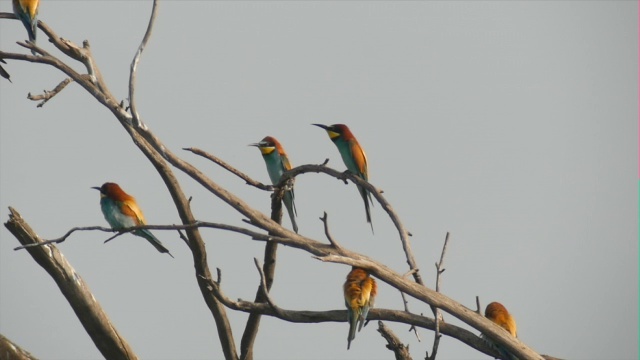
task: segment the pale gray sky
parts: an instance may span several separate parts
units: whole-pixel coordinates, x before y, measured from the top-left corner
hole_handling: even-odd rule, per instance
[[[520,339],[539,352],[570,359],[638,359],[638,259],[637,124],[638,4],[633,1],[513,1],[300,2],[162,1],[154,34],[140,64],[137,95],[139,111],[153,131],[174,151],[190,146],[202,147],[263,182],[269,182],[259,151],[246,145],[271,134],[282,142],[294,165],[321,162],[329,156],[331,167],[345,169],[327,134],[310,123],[347,123],[368,153],[371,183],[382,189],[413,235],[412,244],[426,281],[434,286],[434,268],[446,231],[452,232],[441,291],[472,309],[477,294],[484,305],[497,299],[516,316]],[[0,219],[6,223],[8,205],[16,208],[43,238],[55,238],[75,226],[106,225],[99,208],[97,192],[89,188],[113,180],[136,197],[150,224],[171,224],[179,221],[163,183],[111,114],[74,83],[39,110],[25,95],[53,88],[65,76],[43,65],[9,61],[13,84],[0,80]],[[104,246],[108,233],[77,233],[59,247],[93,291],[117,327],[142,359],[222,358],[214,322],[196,286],[189,250],[173,232],[155,232],[177,259],[158,253],[142,239],[126,235]],[[19,244],[3,226],[0,230],[0,332],[43,359],[92,359],[101,357],[50,277],[24,252],[11,250]],[[39,17],[63,37],[78,43],[87,38],[108,84],[117,98],[126,98],[129,65],[147,24],[152,1],[42,1]],[[369,229],[357,190],[320,174],[300,176],[295,187],[301,234],[324,240],[320,215],[327,210],[334,236],[344,245],[403,272],[407,270],[395,229],[379,206],[373,207],[374,237]],[[264,318],[256,346],[256,359],[392,359],[374,326],[366,327],[346,351],[347,323],[305,325]],[[283,308],[320,310],[343,309],[341,285],[349,267],[320,262],[297,250],[281,248],[272,296]],[[236,235],[204,229],[211,268],[223,269],[223,289],[232,298],[253,299],[259,279],[251,258],[262,258],[263,245]],[[240,215],[180,174],[199,220],[242,224]],[[269,197],[208,162],[184,152],[184,158],[261,210],[268,211]],[[27,37],[19,21],[0,20],[0,49],[28,53],[14,43]],[[440,346],[439,359],[477,359],[480,354],[445,336]],[[423,330],[421,344],[401,324],[391,326],[410,347],[415,359],[431,349],[432,333]],[[399,292],[381,283],[377,307],[402,309]],[[247,315],[229,311],[238,344]],[[429,308],[410,301],[413,312],[430,314]],[[12,11],[9,1],[2,1],[0,11]],[[57,54],[41,35],[44,48]]]

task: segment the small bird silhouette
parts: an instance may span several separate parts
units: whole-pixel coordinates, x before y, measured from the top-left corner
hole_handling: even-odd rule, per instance
[[[144,225],[146,224],[143,214],[133,197],[123,191],[117,183],[106,182],[100,187],[92,187],[100,192],[100,203],[103,214],[112,229],[117,230],[132,227]],[[173,256],[151,232],[147,229],[139,229],[132,232],[133,234],[144,238],[150,242],[159,252],[169,254],[172,258]]]
[[[38,21],[37,19],[39,3],[39,0],[12,0],[14,14],[23,24],[27,30],[28,34],[29,41],[35,44],[36,40],[36,33]],[[37,54],[32,49],[32,54]]]
[[[258,143],[250,144],[250,146],[258,147],[261,152],[266,165],[269,176],[272,183],[274,185],[278,184],[283,173],[291,169],[292,167],[284,149],[277,139],[271,136],[267,136]],[[293,187],[290,189],[285,191],[283,200],[291,221],[293,229],[297,234],[298,228],[295,218],[297,214],[294,202],[294,194]]]
[[[345,304],[347,308],[348,312],[349,332],[348,337],[348,349],[350,349],[351,340],[355,340],[356,326],[360,332],[367,318],[368,312],[374,305],[375,298],[377,294],[377,285],[375,280],[370,276],[368,272],[361,268],[356,267],[352,267],[352,269],[346,278],[343,288]]]
[[[349,171],[364,180],[368,182],[368,171],[367,158],[363,149],[348,127],[343,124],[335,124],[330,126],[319,124],[311,124],[326,130],[330,138],[337,147],[346,166]],[[372,233],[373,228],[370,210],[370,200],[372,205],[373,203],[371,195],[365,188],[358,185],[357,187],[363,199],[366,213],[366,220],[371,225]]]
[[[485,308],[485,317],[504,329],[512,335],[512,336],[517,337],[517,328],[515,319],[500,302],[492,302]],[[504,359],[515,360],[518,359],[507,350],[501,346],[492,342],[483,336],[487,340],[491,343],[502,356]]]

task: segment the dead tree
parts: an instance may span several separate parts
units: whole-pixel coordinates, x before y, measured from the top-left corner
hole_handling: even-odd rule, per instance
[[[346,310],[318,311],[294,311],[279,307],[268,293],[274,278],[278,245],[284,245],[312,255],[321,261],[361,267],[400,292],[404,300],[403,309],[372,309],[368,319],[379,320],[379,330],[397,359],[410,359],[409,350],[381,321],[404,323],[413,330],[420,328],[431,330],[435,333],[430,359],[435,359],[440,337],[446,335],[491,357],[499,357],[500,353],[476,334],[480,332],[521,359],[541,359],[540,355],[472,309],[466,307],[438,292],[446,241],[437,269],[435,291],[425,284],[410,245],[410,234],[382,192],[371,184],[349,173],[343,173],[321,164],[309,164],[296,167],[284,174],[279,184],[272,186],[261,184],[213,155],[196,148],[184,149],[214,162],[249,184],[263,190],[272,191],[272,213],[268,215],[258,211],[224,188],[163,144],[142,119],[136,105],[135,91],[137,67],[144,49],[151,35],[158,8],[157,0],[153,6],[147,30],[131,64],[130,72],[128,105],[114,98],[102,77],[87,40],[80,46],[60,37],[41,20],[37,27],[62,54],[57,57],[33,43],[17,43],[25,48],[36,52],[37,56],[0,51],[0,60],[22,61],[46,65],[58,70],[66,76],[53,90],[29,98],[42,106],[72,82],[80,86],[111,112],[134,143],[156,169],[172,198],[181,220],[181,225],[149,225],[141,228],[179,230],[192,253],[196,280],[203,298],[216,324],[225,359],[252,359],[254,341],[259,330],[261,316],[268,316],[295,323],[342,322],[347,320]],[[320,174],[364,187],[369,190],[396,227],[408,267],[406,274],[399,274],[378,261],[350,250],[336,241],[330,234],[327,213],[322,218],[327,240],[311,239],[280,226],[282,215],[281,201],[288,182],[298,176],[310,173]],[[42,240],[16,209],[10,209],[11,214],[5,225],[39,265],[51,275],[99,350],[107,358],[137,359],[135,353],[108,318],[86,284],[74,270],[56,245],[63,242],[76,231],[113,231],[103,227],[74,228],[58,239]],[[204,227],[245,234],[248,240],[265,242],[264,261],[254,260],[261,279],[254,301],[234,301],[222,289],[220,268],[214,273],[210,270],[203,236],[199,230]],[[239,213],[252,228],[203,221],[194,214],[174,171],[182,172],[229,205],[229,210]],[[227,310],[246,312],[250,314],[238,348],[227,317]],[[432,307],[434,318],[411,313],[405,295]],[[446,323],[442,317],[442,312],[457,318],[477,332]],[[87,73],[79,73],[68,64],[75,60],[84,65]],[[1,19],[14,20],[14,14],[0,13]]]

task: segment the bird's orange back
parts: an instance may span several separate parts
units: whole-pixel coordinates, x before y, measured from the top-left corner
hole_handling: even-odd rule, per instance
[[[497,302],[493,302],[488,304],[485,310],[485,316],[489,319],[509,332],[512,336],[517,337],[517,328],[516,323],[514,318],[507,310],[503,305]]]
[[[38,11],[39,1],[40,0],[18,0],[18,3],[20,6],[24,11],[26,13],[33,19],[36,15]]]
[[[374,298],[377,294],[377,285],[374,279],[370,277],[368,273],[364,270],[359,268],[355,268],[347,275],[347,279],[343,287],[344,290],[345,300],[352,309],[358,309],[369,304],[372,298]]]
[[[114,183],[104,183],[103,187],[105,194],[105,196],[115,201],[122,203],[122,205],[120,209],[122,213],[126,215],[134,218],[138,220],[138,225],[145,225],[146,223],[144,216],[141,210],[138,206],[136,201],[134,197],[128,194],[122,190],[118,184]]]

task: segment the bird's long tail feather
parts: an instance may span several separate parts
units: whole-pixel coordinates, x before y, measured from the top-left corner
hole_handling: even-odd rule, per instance
[[[173,256],[169,251],[168,249],[164,247],[160,241],[149,231],[146,229],[142,229],[138,231],[136,231],[136,235],[142,236],[143,237],[149,241],[158,251],[162,253],[166,253],[172,257],[173,259]]]
[[[350,349],[350,345],[353,340],[355,339],[356,333],[357,323],[360,316],[359,312],[349,311],[349,319],[348,317],[349,323],[348,345],[348,350]]]
[[[373,202],[369,193],[364,187],[358,186],[358,189],[363,199],[365,208],[367,222],[370,224],[373,234],[374,232],[372,221],[370,208],[373,204]]]
[[[288,213],[290,218],[293,229],[297,234],[298,232],[298,227],[295,218],[297,214],[294,201],[293,198],[293,193],[290,191],[286,191],[283,200]]]

